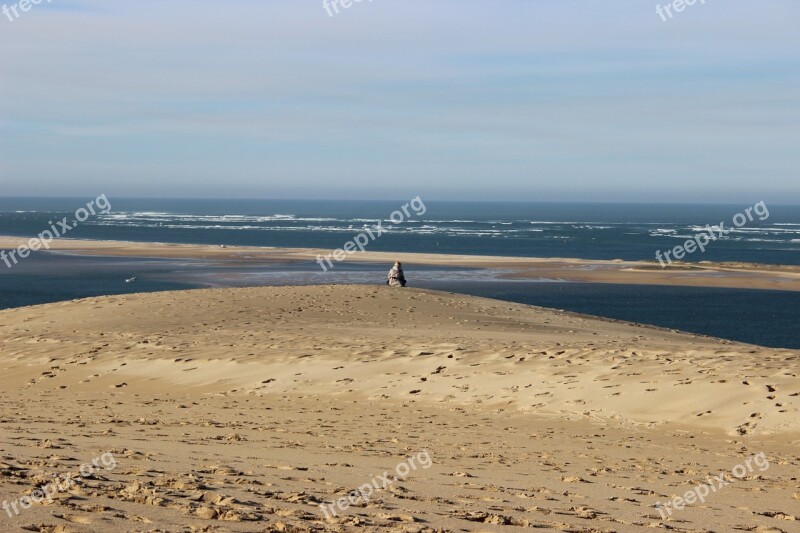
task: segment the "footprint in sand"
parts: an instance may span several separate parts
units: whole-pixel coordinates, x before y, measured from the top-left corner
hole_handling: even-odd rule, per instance
[[[70,515],[54,514],[55,517],[64,520],[68,522],[79,524],[90,524],[92,523],[90,519],[86,517],[75,515]]]

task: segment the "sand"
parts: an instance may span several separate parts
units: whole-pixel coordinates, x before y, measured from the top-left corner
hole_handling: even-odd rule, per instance
[[[481,256],[415,253],[364,252],[356,251],[344,260],[348,262],[367,262],[387,265],[387,270],[395,260],[401,260],[409,272],[416,266],[439,266],[461,268],[492,269],[500,278],[517,279],[543,279],[576,282],[761,289],[800,291],[800,266],[784,265],[768,265],[732,262],[720,263],[704,262],[694,263],[680,262],[664,268],[656,261],[591,260],[570,258],[536,258]],[[318,257],[331,254],[332,250],[297,248],[242,247],[225,247],[206,245],[58,239],[49,245],[56,252],[98,256],[171,258],[178,259],[200,259],[217,261],[221,264],[250,265],[295,262],[315,262]],[[27,239],[0,236],[0,248],[10,249],[28,243]]]
[[[198,290],[92,298],[0,312],[0,500],[16,502],[56,474],[79,473],[79,467],[108,452],[117,464],[111,469],[101,465],[70,488],[11,517],[0,509],[0,530],[55,531],[506,531],[536,529],[562,531],[800,531],[800,458],[800,386],[797,351],[771,349],[546,309],[434,291],[373,286],[320,286]],[[732,481],[681,510],[657,507],[723,473]],[[360,486],[366,497],[322,509]]]

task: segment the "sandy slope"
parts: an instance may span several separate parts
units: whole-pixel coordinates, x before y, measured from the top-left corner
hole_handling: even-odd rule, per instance
[[[800,509],[798,444],[800,440],[798,354],[508,303],[432,291],[360,286],[326,286],[207,290],[96,298],[0,312],[0,498],[11,502],[28,493],[50,473],[64,473],[111,449],[119,465],[11,518],[0,510],[0,528],[30,526],[36,531],[140,530],[144,531],[385,528],[475,530],[538,528],[572,531],[635,531],[645,527],[691,531],[720,530],[797,531]],[[763,451],[770,468],[756,471],[663,521],[654,506]],[[419,468],[327,521],[318,504],[332,501],[425,449],[431,468]]]

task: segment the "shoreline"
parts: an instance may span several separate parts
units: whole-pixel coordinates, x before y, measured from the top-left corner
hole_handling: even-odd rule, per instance
[[[654,261],[597,260],[573,258],[539,258],[443,254],[357,251],[346,257],[344,263],[390,264],[400,259],[407,267],[417,265],[433,267],[458,267],[466,269],[491,269],[499,271],[498,279],[512,280],[554,279],[569,282],[749,289],[800,291],[800,266],[725,262],[682,263],[663,269]],[[50,242],[50,252],[75,254],[83,256],[212,260],[224,264],[248,265],[316,262],[317,257],[331,254],[330,250],[307,248],[280,248],[189,244],[70,239],[64,238]],[[0,249],[11,249],[26,243],[28,239],[11,236],[0,236]]]

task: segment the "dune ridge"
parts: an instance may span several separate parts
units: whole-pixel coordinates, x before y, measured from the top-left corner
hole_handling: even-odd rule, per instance
[[[737,433],[799,431],[798,404],[797,353],[790,350],[763,348],[713,338],[541,308],[427,290],[394,291],[384,287],[346,286],[309,286],[198,290],[96,298],[4,312],[0,334],[4,335],[4,362],[53,359],[53,354],[77,354],[92,346],[91,365],[103,374],[112,371],[131,380],[159,380],[182,385],[223,389],[232,387],[250,393],[359,393],[370,399],[383,398],[464,404],[486,404],[572,417],[615,418],[637,423],[695,425]],[[60,316],[68,316],[73,335],[61,328],[38,335],[24,324],[34,321],[57,324]]]

